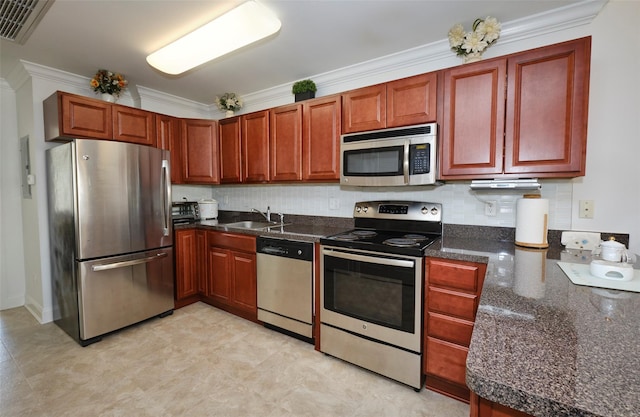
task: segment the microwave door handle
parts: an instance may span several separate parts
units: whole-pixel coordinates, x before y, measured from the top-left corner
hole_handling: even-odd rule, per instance
[[[410,149],[410,145],[409,141],[405,141],[404,146],[403,167],[404,180],[404,184],[407,185],[409,184],[409,161]]]

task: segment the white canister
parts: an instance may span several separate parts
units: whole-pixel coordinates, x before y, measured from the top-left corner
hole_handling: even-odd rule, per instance
[[[526,194],[516,202],[516,221],[515,244],[521,246],[535,248],[546,248],[549,246],[547,237],[548,231],[548,217],[549,203],[548,199],[543,199],[537,194]]]
[[[217,219],[218,215],[218,202],[213,199],[203,199],[198,202],[200,219],[205,220],[213,219]]]

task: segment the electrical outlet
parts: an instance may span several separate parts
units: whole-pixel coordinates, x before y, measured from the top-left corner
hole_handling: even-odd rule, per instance
[[[579,203],[579,218],[593,219],[594,217],[594,201],[592,200],[580,200]]]
[[[497,203],[494,199],[490,201],[486,201],[485,204],[485,214],[486,216],[495,217],[497,214]]]
[[[339,208],[339,200],[336,198],[329,198],[329,209],[332,210],[338,210]]]

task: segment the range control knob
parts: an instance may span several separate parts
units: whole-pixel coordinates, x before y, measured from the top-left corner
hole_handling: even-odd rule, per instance
[[[421,210],[421,213],[426,215],[426,213],[427,215],[429,211],[427,207],[425,206],[423,206]]]
[[[363,210],[364,213],[367,213],[368,211],[368,207],[366,206],[364,206],[362,210]]]
[[[435,207],[434,206],[431,210],[431,214],[435,216],[436,215],[438,214],[438,209]]]
[[[356,206],[355,210],[357,211],[355,212],[359,212],[357,213],[361,212],[361,208],[360,206]]]

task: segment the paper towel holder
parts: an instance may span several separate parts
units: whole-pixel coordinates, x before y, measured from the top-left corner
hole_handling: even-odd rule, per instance
[[[478,191],[489,190],[487,191],[504,190],[541,190],[541,185],[537,179],[493,179],[491,180],[472,180],[470,186],[471,190]]]

